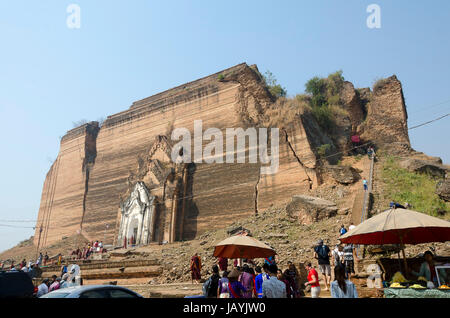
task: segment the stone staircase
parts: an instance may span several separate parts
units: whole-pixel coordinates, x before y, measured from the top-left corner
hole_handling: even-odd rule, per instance
[[[368,182],[368,190],[364,191],[362,184],[355,197],[354,203],[352,209],[352,221],[355,226],[367,219],[370,200],[369,201],[370,194],[372,191],[373,178],[374,162],[374,158],[370,159],[365,156],[363,164],[363,171],[362,178],[366,178]]]
[[[163,269],[158,259],[133,259],[131,260],[123,260],[115,261],[101,260],[75,261],[69,264],[79,264],[81,271],[81,275],[83,279],[83,284],[102,284],[115,282],[119,285],[126,284],[134,284],[147,283],[152,278],[157,277],[162,274]],[[42,268],[42,278],[49,278],[53,275],[61,276],[60,275],[61,266],[51,266]]]
[[[365,221],[368,217],[369,208],[370,204],[370,197],[372,190],[373,179],[374,165],[374,157],[369,158],[365,156],[363,164],[363,173],[362,177],[368,181],[368,189],[366,192],[363,188],[362,184],[355,197],[354,203],[352,208],[352,212],[351,219],[354,225],[357,225]],[[357,254],[359,258],[363,258],[363,250],[360,245],[357,250]]]

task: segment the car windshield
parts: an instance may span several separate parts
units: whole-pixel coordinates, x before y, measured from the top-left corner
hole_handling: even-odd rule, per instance
[[[39,298],[64,298],[71,294],[70,293],[58,292],[56,293],[49,293],[42,296]]]

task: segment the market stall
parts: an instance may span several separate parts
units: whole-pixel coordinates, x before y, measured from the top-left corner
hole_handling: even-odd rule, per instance
[[[386,298],[392,298],[396,297],[405,298],[415,297],[420,298],[450,298],[449,286],[450,274],[448,271],[450,264],[435,264],[429,251],[425,253],[425,259],[420,270],[420,275],[409,268],[404,250],[404,244],[417,244],[433,242],[445,242],[450,240],[450,222],[418,212],[400,208],[394,208],[383,212],[371,218],[360,224],[339,238],[341,242],[347,244],[375,245],[394,244],[398,244],[401,248],[403,256],[404,266],[404,272],[411,276],[415,276],[413,280],[407,280],[401,272],[396,273],[389,284],[384,289],[384,294]]]

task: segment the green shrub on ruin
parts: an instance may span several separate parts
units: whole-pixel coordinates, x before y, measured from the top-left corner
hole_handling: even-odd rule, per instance
[[[324,144],[322,145],[317,148],[317,152],[320,157],[322,158],[326,156],[331,148],[331,145],[329,144]]]
[[[329,97],[328,97],[327,101],[328,105],[339,105],[340,101],[340,96],[338,95],[333,95]]]
[[[331,132],[335,124],[333,113],[330,108],[331,107],[325,106],[321,106],[323,107],[313,107],[312,109],[312,113],[317,122],[321,128],[328,132]]]
[[[345,80],[343,76],[343,72],[344,71],[340,70],[330,74],[329,75],[326,80],[327,92],[327,96],[329,97],[339,95],[343,88],[343,85]]]
[[[325,79],[316,76],[311,79],[305,84],[305,91],[311,95],[311,106],[314,107],[319,107],[326,106],[327,104],[327,98],[326,94],[327,84]]]
[[[265,83],[269,91],[274,97],[278,98],[287,96],[287,92],[285,88],[284,88],[279,84],[278,84],[277,80],[273,74],[269,71],[266,71],[264,75],[262,75]]]
[[[316,76],[309,80],[305,85],[305,91],[309,97],[309,103],[312,109],[312,113],[321,128],[328,132],[331,132],[335,124],[335,119],[336,115],[347,115],[346,111],[338,107],[341,105],[340,94],[342,90],[344,82],[344,78],[340,69],[339,71],[329,74],[327,78],[321,78]],[[307,99],[300,94],[300,98]]]

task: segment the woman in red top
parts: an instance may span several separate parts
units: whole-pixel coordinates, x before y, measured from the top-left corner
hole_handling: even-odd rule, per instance
[[[314,298],[318,298],[320,293],[320,289],[319,278],[317,271],[313,268],[310,262],[306,263],[305,268],[308,272],[308,276],[307,278],[308,282],[305,283],[305,286],[311,285],[311,297]]]

